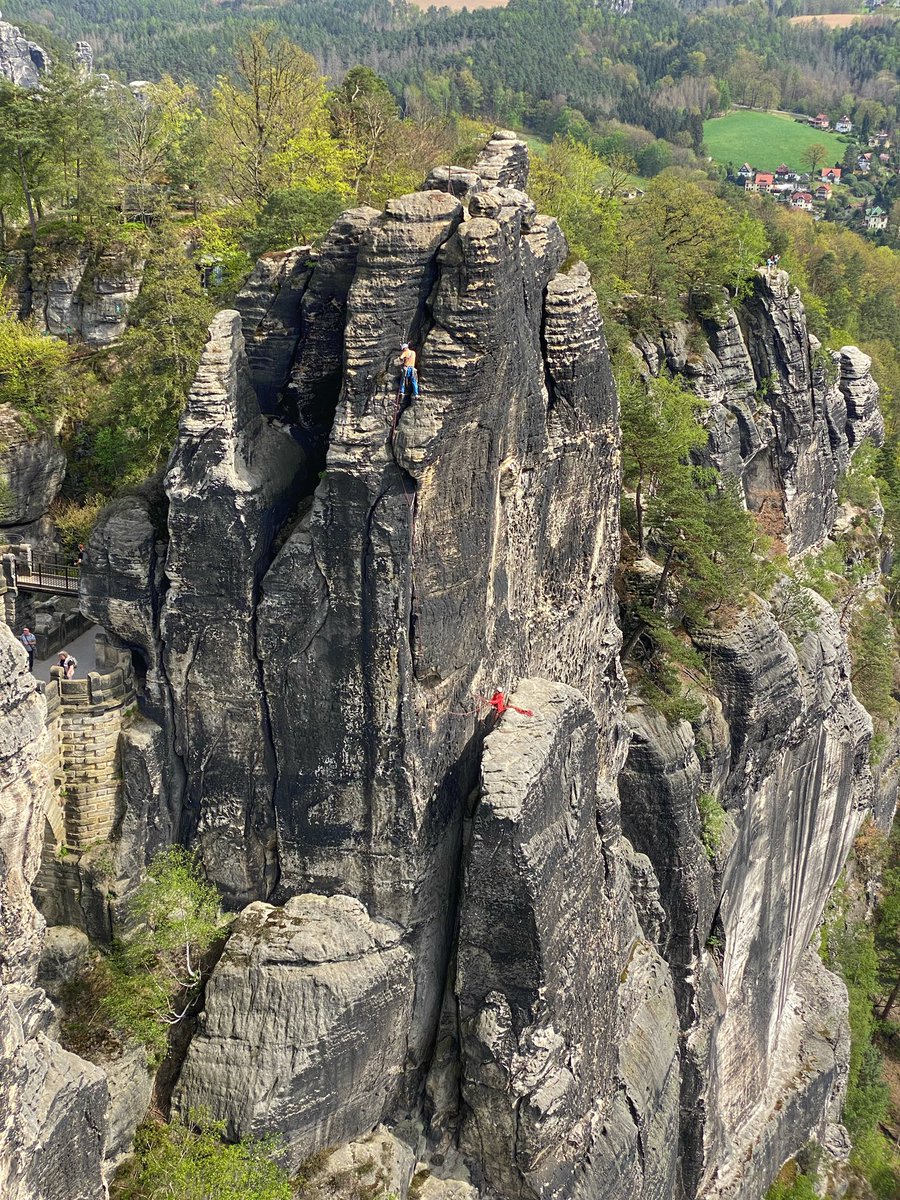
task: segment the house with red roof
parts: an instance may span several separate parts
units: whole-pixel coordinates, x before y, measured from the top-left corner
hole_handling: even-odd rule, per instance
[[[821,181],[834,185],[841,183],[842,168],[838,167],[830,167],[822,170],[821,175]]]
[[[832,194],[832,189],[830,184],[826,182],[822,182],[815,188],[815,199],[823,201],[830,199]]]
[[[790,206],[793,208],[811,212],[813,211],[813,196],[810,192],[804,191],[796,191],[791,195]]]
[[[798,173],[783,163],[774,171],[776,183],[796,183],[799,178]]]
[[[819,113],[811,122],[812,126],[817,129],[824,130],[828,130],[830,127],[830,121],[827,115],[823,113]]]
[[[748,178],[745,183],[745,190],[760,192],[768,192],[772,189],[774,182],[774,174],[770,172],[757,172],[752,180]]]

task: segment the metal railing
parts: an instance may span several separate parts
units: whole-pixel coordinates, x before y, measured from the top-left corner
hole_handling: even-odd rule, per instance
[[[77,565],[65,560],[64,556],[51,554],[33,558],[29,564],[17,565],[15,575],[17,585],[23,588],[58,593],[78,594],[80,569]]]

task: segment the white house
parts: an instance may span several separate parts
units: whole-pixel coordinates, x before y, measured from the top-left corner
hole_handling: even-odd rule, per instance
[[[878,231],[883,230],[887,227],[888,219],[888,214],[881,208],[876,206],[866,210],[865,217],[865,224],[868,231]]]
[[[835,131],[838,133],[851,133],[853,126],[849,116],[844,115],[835,124]]]

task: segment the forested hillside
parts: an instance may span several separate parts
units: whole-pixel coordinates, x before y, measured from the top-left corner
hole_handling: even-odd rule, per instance
[[[130,78],[153,78],[165,72],[208,88],[227,62],[233,43],[261,20],[274,21],[280,30],[315,56],[324,74],[336,77],[359,62],[373,67],[409,102],[422,93],[439,106],[484,111],[500,123],[548,125],[549,110],[578,109],[590,122],[602,116],[644,126],[660,137],[689,131],[688,145],[700,143],[697,121],[751,83],[766,90],[772,106],[812,111],[851,98],[876,101],[896,113],[898,46],[892,19],[836,32],[795,26],[759,2],[692,13],[669,0],[640,0],[629,14],[619,14],[590,0],[512,0],[507,8],[473,12],[421,11],[403,0],[314,0],[265,6],[240,3],[213,4],[202,0],[63,0],[52,7],[16,0],[6,17],[44,25],[68,42],[87,37],[94,45],[99,66]]]

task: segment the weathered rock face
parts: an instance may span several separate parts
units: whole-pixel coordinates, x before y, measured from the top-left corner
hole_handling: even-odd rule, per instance
[[[561,272],[568,250],[555,220],[538,214],[526,193],[526,148],[500,132],[471,171],[434,170],[424,191],[342,216],[313,261],[301,250],[263,260],[234,312],[217,316],[163,486],[164,496],[123,499],[102,520],[85,558],[84,605],[135,658],[147,722],[125,763],[135,813],[169,814],[234,907],[249,904],[209,985],[204,1022],[188,1052],[176,1102],[208,1105],[236,1134],[280,1132],[294,1160],[387,1122],[424,1157],[439,1151],[441,1179],[421,1171],[419,1195],[602,1200],[748,1200],[762,1195],[784,1158],[836,1120],[847,1055],[841,987],[806,950],[872,790],[864,757],[870,726],[852,696],[842,632],[823,605],[819,630],[794,647],[764,603],[703,644],[714,685],[706,716],[693,728],[632,710],[632,751],[617,791],[627,747],[613,579],[618,556],[619,465],[617,404],[599,311],[583,265]],[[879,435],[876,394],[864,357],[846,347],[831,366],[813,351],[799,302],[780,276],[761,279],[741,318],[724,311],[708,323],[709,352],[692,352],[686,326],[639,345],[649,369],[681,371],[710,401],[710,458],[742,481],[750,507],[767,513],[791,553],[819,543],[831,527],[834,479],[864,434]],[[723,843],[708,857],[698,799],[712,792],[726,811]],[[404,340],[417,350],[421,395],[401,391],[396,353]],[[494,714],[482,701],[497,689],[534,715]]]
[[[184,828],[196,837],[207,869],[237,905],[255,896],[283,899],[305,892],[349,894],[364,904],[373,921],[392,923],[409,966],[401,1040],[390,1050],[399,1079],[334,1127],[341,1134],[413,1103],[427,1071],[451,958],[463,821],[488,723],[476,712],[476,696],[540,671],[581,689],[604,735],[592,785],[601,812],[598,869],[626,878],[614,862],[619,833],[614,781],[624,753],[615,658],[618,642],[612,587],[617,551],[618,448],[615,395],[596,301],[585,270],[558,273],[567,251],[561,232],[520,190],[491,187],[489,176],[474,214],[445,192],[429,190],[391,202],[382,215],[366,209],[346,214],[332,230],[309,280],[291,293],[297,272],[261,270],[244,305],[244,328],[263,329],[277,306],[278,381],[288,341],[300,332],[279,409],[296,432],[332,426],[324,477],[308,479],[287,428],[261,413],[250,380],[272,381],[271,358],[248,368],[236,313],[217,317],[166,480],[168,546],[157,547],[144,501],[122,501],[101,525],[86,555],[85,605],[146,663],[146,696],[184,768]],[[396,349],[407,338],[419,349],[423,394],[411,405],[397,396]],[[257,1084],[246,1090],[254,1129],[281,1120]],[[185,1104],[200,1096],[205,1071],[190,1060],[182,1085]],[[504,180],[523,184],[524,147],[517,145]],[[231,1094],[221,1100],[235,1128],[247,1126]],[[620,884],[617,903],[637,930],[627,893]],[[127,560],[161,561],[162,575]],[[247,1043],[235,1054],[248,1064],[255,1052]],[[300,1128],[300,1142],[325,1136]]]
[[[760,271],[752,294],[742,305],[739,317],[724,301],[702,325],[708,346],[701,352],[691,348],[686,322],[664,330],[656,341],[641,336],[636,343],[652,374],[664,367],[682,376],[711,404],[707,420],[710,431],[709,460],[726,475],[741,481],[749,509],[761,514],[767,531],[793,555],[820,544],[832,528],[837,506],[835,487],[838,474],[846,469],[852,451],[867,436],[880,445],[883,425],[869,358],[854,347],[845,347],[829,358],[808,331],[802,303],[786,272]]]
[[[279,399],[285,386],[301,332],[300,303],[312,272],[311,247],[297,247],[284,252],[272,252],[261,257],[236,298],[235,307],[241,316],[243,336],[252,383],[263,412],[277,413]]]
[[[672,725],[638,705],[630,711],[631,749],[621,783],[623,828],[630,840],[652,860],[667,918],[655,938],[674,975],[682,1032],[682,1184],[688,1195],[752,1198],[777,1170],[787,1146],[824,1138],[838,1108],[847,1064],[846,1030],[824,1015],[841,1010],[841,985],[806,953],[858,827],[875,804],[867,758],[871,723],[851,693],[845,637],[831,608],[810,592],[820,629],[794,646],[767,606],[760,603],[733,628],[697,642],[715,681],[706,716],[697,726]],[[753,293],[738,313],[723,304],[701,324],[708,346],[699,350],[686,322],[636,344],[650,372],[670,369],[710,402],[708,460],[742,485],[748,506],[759,514],[764,527],[790,554],[801,554],[828,538],[839,514],[835,483],[864,437],[880,443],[883,427],[869,358],[852,346],[828,356],[808,333],[801,300],[784,272],[761,272]],[[709,861],[702,842],[701,797],[723,804],[727,814],[722,844]]]
[[[43,247],[40,265],[35,264],[29,254],[25,255],[18,269],[18,287],[20,315],[34,320],[39,329],[51,334],[95,346],[105,346],[119,339],[125,331],[129,307],[139,294],[145,262],[139,255],[123,249],[67,249],[63,254]]]
[[[687,1183],[705,1196],[752,1197],[760,1179],[776,1173],[784,1144],[801,1145],[809,1136],[822,1136],[832,1095],[840,1096],[846,1064],[846,1032],[833,1016],[841,1011],[841,987],[807,951],[855,835],[872,802],[872,780],[868,765],[869,718],[851,693],[848,655],[836,613],[813,592],[819,626],[795,648],[765,606],[745,615],[733,630],[706,636],[702,644],[722,705],[721,717],[697,732],[684,722],[675,728],[640,708],[631,714],[633,741],[622,783],[623,827],[634,844],[648,854],[656,870],[668,919],[661,947],[675,975],[686,1053],[692,1064],[693,1083],[682,1099],[695,1120],[685,1122],[682,1160]],[[700,847],[699,793],[715,795],[730,817],[730,827],[711,864]]]
[[[302,453],[287,429],[263,420],[249,377],[238,314],[226,311],[215,318],[180,428],[180,437],[166,476],[169,537],[165,568],[168,585],[160,618],[164,668],[171,691],[176,750],[187,770],[184,803],[195,823],[207,870],[226,892],[241,902],[271,891],[278,877],[271,811],[274,765],[256,644],[255,611],[259,578],[279,527],[290,510],[302,473]]]
[[[364,241],[349,301],[344,384],[323,479],[308,510],[286,542],[261,586],[260,639],[278,768],[275,792],[283,887],[346,888],[409,930],[421,948],[412,1054],[423,1055],[440,996],[440,964],[449,934],[446,900],[456,868],[463,800],[475,782],[472,719],[452,714],[471,709],[473,696],[538,667],[580,684],[601,704],[604,645],[608,661],[616,643],[608,602],[612,575],[591,570],[602,545],[604,563],[615,536],[610,487],[616,468],[614,400],[596,306],[586,278],[550,278],[565,254],[556,223],[538,220],[525,228],[518,196],[493,219],[472,218],[460,226],[461,207],[445,193],[422,193],[392,203]],[[396,374],[388,369],[398,343],[411,335],[420,347],[424,396],[397,417]],[[542,369],[540,333],[555,347],[579,314],[582,333]],[[579,470],[588,455],[596,463],[595,488],[585,495]],[[544,506],[553,487],[553,516]]]
[[[62,485],[66,469],[66,456],[52,430],[33,431],[25,426],[21,417],[10,406],[0,405],[0,479],[5,484],[0,495],[0,535],[4,540],[19,534],[31,537],[37,523],[45,516]]]
[[[525,681],[513,696],[516,704],[534,715],[511,713],[485,742],[480,799],[474,815],[463,889],[457,983],[461,1045],[462,1146],[481,1165],[489,1188],[503,1197],[670,1197],[675,1185],[679,1101],[678,1024],[669,972],[608,881],[596,819],[597,726],[591,709],[577,691],[542,681]]]
[[[62,1049],[54,1039],[55,1015],[43,992],[34,986],[43,940],[43,923],[30,900],[29,887],[39,868],[44,819],[53,782],[41,760],[44,731],[44,703],[27,669],[25,655],[5,625],[0,626],[0,1082],[0,1192],[6,1200],[101,1200],[107,1193],[101,1176],[109,1092],[103,1070]]]
[[[37,44],[24,37],[18,28],[0,19],[0,76],[16,85],[30,88],[38,85],[41,74],[47,70],[50,62],[49,55]]]
[[[200,1030],[191,1043],[175,1098],[187,1107],[201,1105],[228,1122],[228,1133],[236,1138],[276,1131],[283,1137],[294,1167],[322,1148],[335,1146],[376,1125],[400,1085],[413,996],[412,959],[397,925],[370,918],[362,904],[348,896],[293,896],[281,910],[257,901],[243,911],[209,986]]]

